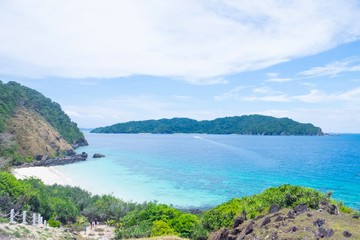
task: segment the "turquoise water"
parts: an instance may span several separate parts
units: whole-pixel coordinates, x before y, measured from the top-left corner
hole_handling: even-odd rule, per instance
[[[90,158],[85,162],[55,167],[78,185],[94,193],[110,193],[125,200],[139,202],[155,200],[179,207],[210,207],[224,202],[234,197],[240,197],[258,193],[269,187],[276,186],[286,183],[312,187],[323,192],[332,191],[335,198],[356,209],[360,209],[360,135],[347,135],[318,137],[298,136],[251,136],[229,135],[204,135],[186,134],[164,135],[142,134],[97,134],[85,133],[90,146],[81,148],[77,151],[85,151],[91,156],[95,153],[105,154],[106,158],[96,159]]]

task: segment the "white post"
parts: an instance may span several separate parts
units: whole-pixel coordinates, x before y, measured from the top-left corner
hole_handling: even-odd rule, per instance
[[[36,223],[36,213],[33,213],[33,224],[35,227]]]
[[[38,224],[40,227],[41,223],[41,214],[38,214]]]
[[[47,221],[45,219],[44,221],[44,225],[46,228],[47,224]]]
[[[43,216],[41,216],[40,221],[40,225],[43,225]]]
[[[15,214],[14,213],[14,209],[11,209],[10,214],[10,224],[16,224],[16,222],[14,220]]]
[[[23,217],[22,224],[27,224],[26,219],[26,213],[28,212],[24,211],[23,212]]]

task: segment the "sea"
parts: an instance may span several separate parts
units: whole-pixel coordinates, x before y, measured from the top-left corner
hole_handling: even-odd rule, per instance
[[[345,134],[326,136],[258,136],[234,135],[178,134],[97,134],[85,132],[85,136],[90,146],[78,148],[78,152],[86,152],[90,155],[87,161],[66,165],[53,167],[76,185],[96,194],[110,194],[126,201],[138,202],[151,201],[168,204],[180,208],[199,208],[204,209],[218,205],[232,199],[259,193],[267,188],[287,184],[310,187],[325,193],[331,191],[334,198],[343,202],[348,206],[360,210],[360,134]],[[104,154],[105,158],[91,158],[94,153]]]

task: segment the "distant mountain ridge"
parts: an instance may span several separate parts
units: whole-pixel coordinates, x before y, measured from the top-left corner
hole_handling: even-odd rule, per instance
[[[105,127],[96,128],[91,131],[93,133],[145,133],[162,134],[185,133],[214,134],[230,134],[253,135],[304,135],[319,136],[324,134],[320,128],[308,123],[305,124],[297,122],[288,118],[278,118],[260,115],[246,115],[240,116],[219,118],[212,120],[207,120],[199,121],[187,118],[178,118],[154,120],[134,121],[124,123],[120,123]]]
[[[21,85],[15,82],[9,82],[5,84],[0,81],[0,159],[11,159],[11,165],[16,165],[21,164],[25,161],[30,162],[36,159],[53,157],[70,153],[73,154],[73,148],[81,146],[88,145],[83,134],[74,122],[72,122],[59,105],[35,90]]]

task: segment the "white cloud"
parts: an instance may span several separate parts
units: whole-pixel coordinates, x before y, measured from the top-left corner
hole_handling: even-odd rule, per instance
[[[234,98],[237,99],[240,95],[242,91],[249,87],[243,86],[238,86],[233,89],[222,94],[214,97],[215,100],[218,101],[222,101]]]
[[[348,59],[346,60],[338,61],[331,63],[328,64],[324,66],[318,67],[314,67],[308,70],[298,73],[301,75],[315,77],[322,76],[326,76],[335,77],[339,74],[345,72],[356,72],[360,71],[360,59]]]
[[[291,78],[284,78],[278,77],[278,73],[274,73],[272,72],[273,73],[268,73],[266,74],[268,78],[265,82],[272,82],[279,83],[288,82],[294,80]]]
[[[359,102],[360,104],[360,87],[343,92],[341,92],[330,94],[328,94],[322,91],[315,89],[311,90],[308,94],[303,95],[293,96],[292,99],[297,100],[308,103],[317,103],[338,102]]]
[[[276,91],[268,87],[254,88],[252,90],[253,95],[246,95],[242,90],[249,87],[240,86],[233,89],[213,98],[218,101],[222,101],[232,99],[242,101],[249,101],[256,102],[254,101],[271,102],[292,102],[315,103],[345,102],[353,102],[360,103],[360,87],[355,88],[347,91],[333,93],[329,94],[323,91],[316,89],[311,89],[308,93],[300,95],[290,95],[287,93]]]
[[[259,96],[246,96],[242,98],[242,100],[247,101],[256,101],[273,102],[289,102],[292,100],[285,94],[280,94],[282,95],[277,95]]]
[[[302,56],[314,54],[331,48],[339,44],[359,39],[360,33],[360,12],[358,2],[349,0],[315,1],[309,0],[285,2],[281,1],[246,1],[218,0],[200,1],[183,0],[163,1],[127,0],[120,1],[112,0],[105,1],[85,0],[72,1],[68,0],[14,0],[1,2],[0,33],[0,75],[10,75],[40,77],[52,76],[57,77],[84,78],[88,77],[111,78],[137,74],[180,78],[192,84],[212,84],[227,83],[222,77],[234,73],[259,69]],[[274,78],[273,82],[290,81],[285,78]]]

